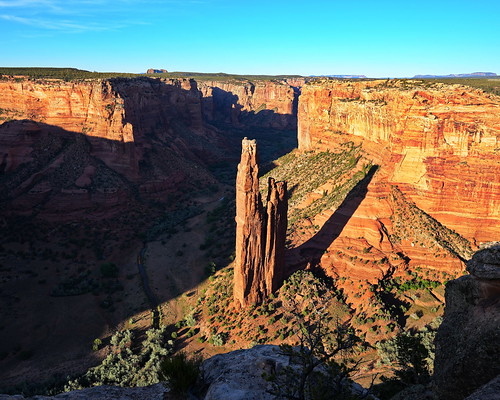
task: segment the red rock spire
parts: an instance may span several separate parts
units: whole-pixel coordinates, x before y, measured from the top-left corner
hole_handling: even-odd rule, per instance
[[[236,181],[236,253],[234,283],[234,297],[237,305],[244,306],[261,302],[281,285],[284,278],[284,257],[287,222],[287,209],[286,182],[275,182],[274,178],[269,179],[267,206],[264,208],[259,191],[257,153],[256,141],[245,138],[242,142],[242,153]]]

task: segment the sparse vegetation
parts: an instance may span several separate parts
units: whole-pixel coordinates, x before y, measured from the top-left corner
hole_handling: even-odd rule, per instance
[[[472,254],[472,247],[468,240],[464,238],[457,233],[441,224],[410,201],[406,199],[404,195],[397,187],[393,186],[391,190],[391,201],[394,205],[394,212],[391,217],[395,229],[395,233],[392,237],[393,242],[398,242],[402,239],[410,239],[417,240],[419,244],[439,252],[444,250],[459,258],[464,260],[470,258]]]
[[[352,393],[349,376],[357,368],[358,364],[348,358],[358,349],[362,341],[355,333],[348,320],[341,321],[338,316],[334,317],[331,313],[331,303],[334,299],[333,292],[322,282],[308,273],[300,272],[293,275],[288,285],[289,296],[285,297],[283,307],[294,336],[297,340],[294,346],[287,344],[280,344],[281,352],[290,358],[292,365],[266,378],[273,382],[273,392],[278,398],[295,400],[336,398],[337,399],[350,399],[361,398]],[[310,285],[304,285],[305,280]]]
[[[394,375],[388,378],[382,375],[382,383],[378,385],[377,390],[388,398],[408,386],[416,384],[427,384],[433,371],[434,349],[434,340],[436,332],[436,327],[427,327],[420,331],[412,330],[398,332],[396,336],[391,339],[377,343],[377,349],[381,362],[391,366]]]
[[[68,382],[66,386],[66,391],[99,385],[136,386],[144,386],[160,382],[161,360],[168,355],[174,343],[167,339],[167,327],[157,329],[150,329],[141,334],[129,330],[119,331],[110,338],[111,352],[102,362],[99,366],[90,369],[82,376]]]
[[[22,67],[0,67],[0,74],[6,77],[15,76],[26,76],[32,79],[58,79],[68,81],[95,79],[126,78],[151,77],[158,78],[191,78],[199,80],[211,80],[241,82],[256,80],[267,80],[278,81],[288,78],[297,78],[301,76],[297,75],[240,75],[220,73],[179,72],[173,72],[149,74],[141,74],[110,72],[95,72],[71,68],[60,68]]]
[[[185,353],[181,352],[166,358],[160,363],[160,373],[161,379],[166,381],[172,392],[178,395],[186,395],[189,389],[194,386],[198,378],[200,371],[200,367],[202,359],[198,357],[189,358]]]
[[[325,210],[332,209],[339,206],[349,192],[360,180],[364,178],[372,166],[370,162],[364,161],[361,166],[359,162],[363,159],[361,148],[351,142],[347,142],[342,144],[338,152],[308,152],[304,153],[294,152],[287,154],[276,161],[277,167],[262,177],[260,181],[264,199],[267,194],[267,178],[271,176],[278,180],[287,181],[288,185],[290,210],[288,218],[290,230],[296,229],[296,223],[304,219],[311,218]],[[322,194],[305,207],[298,207],[310,193],[318,193]],[[324,186],[332,186],[328,191]]]

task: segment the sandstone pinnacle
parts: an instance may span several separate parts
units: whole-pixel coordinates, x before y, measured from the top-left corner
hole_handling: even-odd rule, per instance
[[[242,142],[242,153],[236,180],[236,252],[234,286],[234,297],[237,305],[244,306],[260,302],[279,287],[284,278],[284,263],[285,241],[287,222],[287,197],[286,182],[277,182],[271,177],[268,182],[268,194],[266,207],[264,208],[259,190],[257,145],[255,140],[244,138]]]

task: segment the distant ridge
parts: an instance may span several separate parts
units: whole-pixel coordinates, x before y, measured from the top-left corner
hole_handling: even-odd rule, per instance
[[[351,79],[364,79],[368,78],[364,75],[313,75],[310,77],[327,77],[332,78]]]
[[[475,77],[479,78],[486,77],[496,77],[500,76],[495,73],[491,72],[475,72],[473,73],[456,74],[442,75],[416,75],[412,78],[471,78]]]

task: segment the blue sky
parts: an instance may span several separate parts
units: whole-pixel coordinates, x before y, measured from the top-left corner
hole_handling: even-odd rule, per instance
[[[147,0],[143,1],[121,0],[0,0],[0,66],[40,66],[71,67],[104,72],[144,72],[148,68],[165,68],[171,71],[221,72],[245,74],[291,74],[310,75],[333,74],[363,74],[371,77],[410,76],[417,74],[441,74],[483,71],[500,73],[500,0],[455,1],[353,0],[349,1],[213,0]]]

